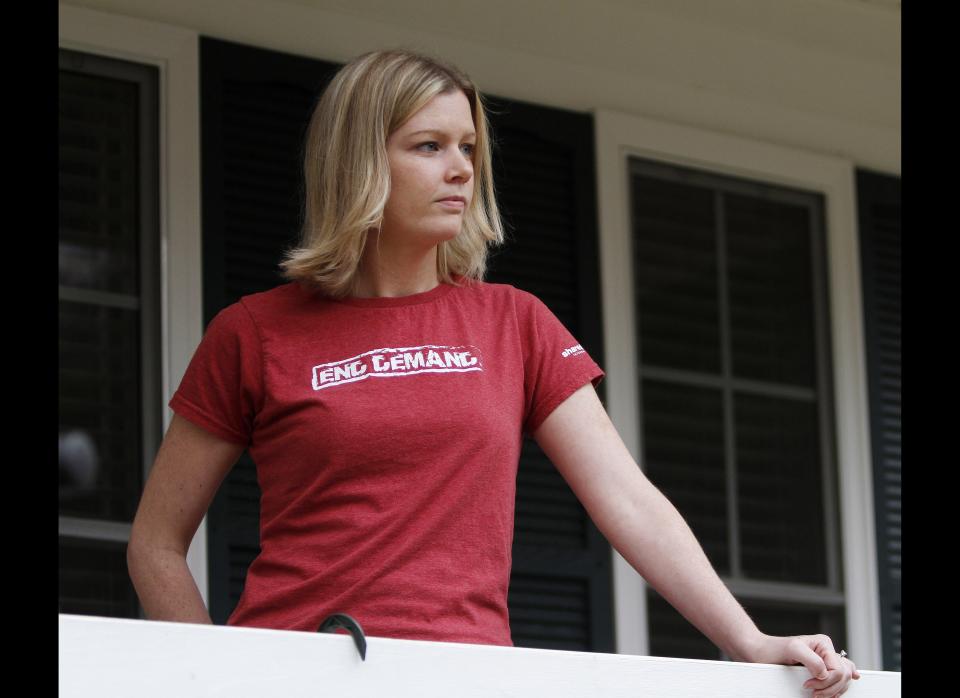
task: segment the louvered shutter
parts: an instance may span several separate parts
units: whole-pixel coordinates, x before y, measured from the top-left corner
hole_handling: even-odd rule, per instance
[[[301,153],[304,132],[316,97],[336,69],[336,65],[202,37],[200,45],[201,61],[204,317],[205,325],[223,308],[247,294],[263,291],[282,283],[277,266],[284,248],[296,241],[299,225]],[[239,599],[248,566],[259,552],[259,489],[254,462],[246,451],[221,485],[208,513],[209,607],[214,623],[225,623]]]
[[[294,241],[299,224],[302,137],[315,100],[339,66],[207,38],[201,38],[204,234],[204,321],[242,295],[274,287],[280,280],[275,270],[284,246]],[[513,284],[539,295],[596,358],[601,359],[593,173],[592,124],[589,117],[497,100],[492,124],[502,146],[494,168],[506,215],[513,224],[515,240],[492,261],[489,280]],[[613,650],[610,593],[610,551],[566,486],[534,442],[524,443],[518,483],[517,528],[509,606],[517,645],[608,651]],[[209,513],[210,611],[215,622],[224,623],[239,599],[247,567],[258,552],[259,491],[253,463],[246,454],[226,478]]]
[[[603,363],[597,256],[596,209],[594,174],[593,124],[591,116],[499,99],[490,99],[491,122],[498,145],[494,155],[495,179],[508,230],[508,243],[491,259],[489,281],[509,283],[539,296],[598,362]],[[588,651],[614,652],[612,617],[612,579],[610,547],[555,468],[532,439],[524,443],[518,474],[513,562],[509,602],[513,640],[517,646]]]
[[[859,170],[856,174],[864,309],[865,337],[868,371],[872,454],[873,464],[883,659],[883,670],[901,671],[901,369],[901,181],[899,177]]]

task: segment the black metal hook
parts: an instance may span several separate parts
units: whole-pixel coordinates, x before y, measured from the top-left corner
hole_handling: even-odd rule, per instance
[[[318,633],[334,633],[339,629],[345,629],[350,633],[353,639],[362,660],[365,661],[366,647],[366,641],[364,633],[359,623],[353,618],[347,614],[340,613],[336,613],[327,617],[320,625],[318,629]]]

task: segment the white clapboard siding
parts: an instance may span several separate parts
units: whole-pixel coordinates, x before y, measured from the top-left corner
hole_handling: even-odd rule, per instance
[[[800,687],[809,674],[799,667],[429,642],[368,638],[367,660],[362,662],[350,636],[66,615],[59,615],[59,694],[60,698],[161,697],[220,696],[227,698],[278,696],[289,698],[341,695],[353,698],[416,697],[502,698],[540,696],[558,698],[675,696],[679,698],[766,697],[809,698],[811,692]],[[900,697],[900,673],[862,671],[862,678],[852,685],[846,696]]]

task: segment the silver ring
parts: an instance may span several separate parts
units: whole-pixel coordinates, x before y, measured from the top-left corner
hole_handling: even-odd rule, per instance
[[[840,657],[843,658],[848,656],[845,650],[841,650],[839,654]]]

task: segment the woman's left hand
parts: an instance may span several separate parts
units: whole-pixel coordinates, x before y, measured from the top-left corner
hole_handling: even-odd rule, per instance
[[[791,665],[801,664],[806,667],[813,677],[804,683],[803,687],[814,691],[813,698],[834,698],[843,694],[848,690],[851,679],[857,680],[861,677],[854,663],[836,652],[829,636],[820,634],[785,637],[766,636],[760,645],[756,647],[750,662]]]

